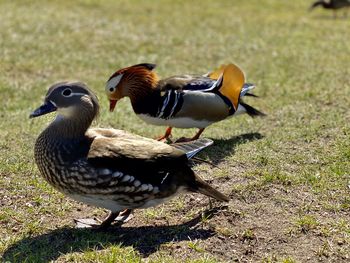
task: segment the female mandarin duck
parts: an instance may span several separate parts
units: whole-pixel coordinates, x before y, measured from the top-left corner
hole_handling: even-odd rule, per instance
[[[134,111],[141,119],[150,124],[169,126],[166,131],[165,135],[158,140],[167,139],[171,134],[172,127],[185,128],[200,128],[194,137],[184,140],[197,140],[205,128],[211,124],[241,113],[247,113],[252,117],[265,115],[263,113],[244,103],[241,99],[244,95],[255,96],[247,92],[255,87],[250,84],[246,84],[244,74],[240,68],[233,64],[223,65],[218,69],[203,76],[199,75],[191,75],[175,76],[160,80],[154,72],[155,65],[145,63],[136,65],[121,69],[114,73],[107,82],[106,87],[106,91],[110,104],[110,111],[114,111],[117,101],[124,97],[129,97]]]
[[[310,8],[312,9],[318,6],[321,6],[326,9],[338,9],[350,6],[350,0],[320,0],[313,3]]]
[[[74,199],[91,205],[104,208],[111,211],[108,217],[102,222],[101,227],[108,227],[122,211],[130,211],[137,208],[145,208],[157,205],[184,191],[197,192],[212,197],[221,201],[229,201],[227,197],[199,178],[189,166],[188,160],[199,151],[212,143],[212,141],[203,139],[199,141],[172,146],[161,142],[128,133],[124,131],[113,129],[89,128],[99,110],[99,105],[96,97],[83,83],[71,83],[66,82],[53,85],[48,91],[43,104],[30,115],[31,119],[55,111],[59,114],[54,120],[38,137],[35,144],[35,160],[41,174],[53,187]]]

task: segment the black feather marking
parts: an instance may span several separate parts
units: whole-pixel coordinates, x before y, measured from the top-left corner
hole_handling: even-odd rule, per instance
[[[254,98],[259,98],[259,96],[251,93],[246,93],[245,96],[256,97]]]
[[[204,78],[196,79],[190,82],[183,87],[183,90],[200,91],[212,91],[215,87],[214,85],[216,81],[212,79],[203,77]]]
[[[148,63],[139,63],[141,64],[137,64],[132,67],[144,67],[149,70],[152,71],[156,66],[156,64]]]
[[[245,103],[241,102],[240,101],[240,105],[244,107],[246,111],[249,116],[253,117],[262,116],[260,117],[266,116],[266,114],[260,111]]]
[[[172,117],[176,115],[176,114],[181,108],[183,104],[183,93],[181,92],[175,92],[177,97],[177,99],[176,103],[173,107],[171,112],[170,113],[170,117]]]
[[[169,96],[169,98],[167,102],[167,104],[164,109],[162,117],[166,119],[169,117],[170,117],[171,110],[176,102],[176,96],[175,92],[168,92]]]
[[[156,117],[166,119],[168,119],[175,116],[177,112],[181,109],[183,102],[183,94],[181,91],[173,90],[168,90],[161,98],[161,103],[159,104],[160,106],[156,115]]]
[[[219,92],[215,93],[218,95],[219,95],[221,99],[225,102],[229,109],[229,116],[233,115],[235,112],[236,111],[233,104],[232,104],[231,100],[230,100],[225,96]]]

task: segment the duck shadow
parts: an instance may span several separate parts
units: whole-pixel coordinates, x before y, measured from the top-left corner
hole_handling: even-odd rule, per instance
[[[3,262],[48,262],[56,260],[59,257],[68,253],[89,251],[94,250],[103,250],[110,246],[115,245],[122,247],[132,246],[136,250],[145,258],[159,249],[160,245],[169,242],[177,242],[185,240],[207,239],[216,233],[212,230],[202,229],[200,223],[204,216],[207,219],[212,217],[222,209],[222,207],[216,207],[205,211],[200,215],[193,219],[180,225],[128,227],[112,226],[106,230],[90,229],[82,229],[66,227],[60,228],[38,236],[24,238],[18,241],[8,248],[0,259]]]
[[[217,165],[224,160],[228,153],[233,154],[235,153],[235,148],[240,145],[248,142],[262,139],[264,136],[259,133],[254,132],[256,133],[247,133],[232,137],[229,139],[212,139],[214,140],[214,144],[209,148],[201,153],[202,154],[200,155],[205,157],[205,159],[209,159],[210,163]]]
[[[345,21],[349,19],[349,17],[347,16],[342,15],[344,14],[340,15],[340,14],[335,17],[333,16],[335,15],[329,14],[326,14],[322,15],[315,15],[314,18],[318,20],[322,20],[337,21]]]

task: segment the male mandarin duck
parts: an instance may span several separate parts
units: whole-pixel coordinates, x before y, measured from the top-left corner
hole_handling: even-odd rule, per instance
[[[91,205],[104,208],[111,211],[109,215],[99,227],[108,227],[117,217],[121,211],[129,212],[133,209],[152,207],[164,202],[179,193],[189,191],[203,194],[221,201],[229,201],[228,197],[221,193],[199,178],[189,166],[189,159],[199,151],[213,142],[207,139],[201,139],[190,143],[178,144],[174,146],[115,129],[89,128],[92,122],[99,112],[99,106],[97,98],[83,83],[75,82],[63,82],[51,86],[47,93],[43,104],[30,115],[31,119],[57,110],[57,116],[53,121],[39,136],[36,141],[34,150],[35,160],[41,174],[52,186],[66,195],[78,201]]]
[[[325,10],[326,9],[334,10],[334,18],[336,18],[336,14],[335,11],[341,9],[341,8],[350,7],[350,0],[327,0],[329,1],[324,0],[320,0],[315,2],[310,6],[310,11],[314,9],[314,8],[318,6],[322,6]]]
[[[198,128],[199,130],[194,137],[185,140],[197,140],[207,126],[240,113],[247,113],[252,117],[265,115],[263,113],[243,102],[241,98],[246,95],[255,96],[247,92],[254,88],[254,85],[245,83],[245,78],[244,74],[240,68],[233,64],[224,65],[217,69],[205,75],[189,75],[175,76],[159,80],[154,70],[155,64],[142,63],[118,70],[108,80],[106,86],[106,93],[110,103],[110,111],[114,111],[117,101],[125,97],[129,97],[134,111],[141,119],[150,124],[168,126],[165,135],[158,140],[167,139],[171,134],[172,127],[185,128]]]

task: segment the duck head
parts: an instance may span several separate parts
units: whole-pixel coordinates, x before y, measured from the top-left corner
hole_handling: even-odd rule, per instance
[[[154,64],[147,63],[143,63],[121,69],[115,72],[108,80],[106,84],[105,91],[109,100],[110,104],[110,111],[113,111],[118,101],[124,97],[130,97],[132,102],[138,97],[143,95],[143,93],[147,93],[149,89],[153,89],[156,85],[158,81],[157,75],[152,70],[157,66]]]
[[[64,118],[68,119],[79,116],[84,115],[84,118],[89,116],[93,119],[97,115],[99,111],[99,106],[97,97],[90,91],[84,83],[78,82],[60,82],[51,86],[48,91],[44,99],[44,103],[30,114],[30,118],[38,117],[55,111]]]

